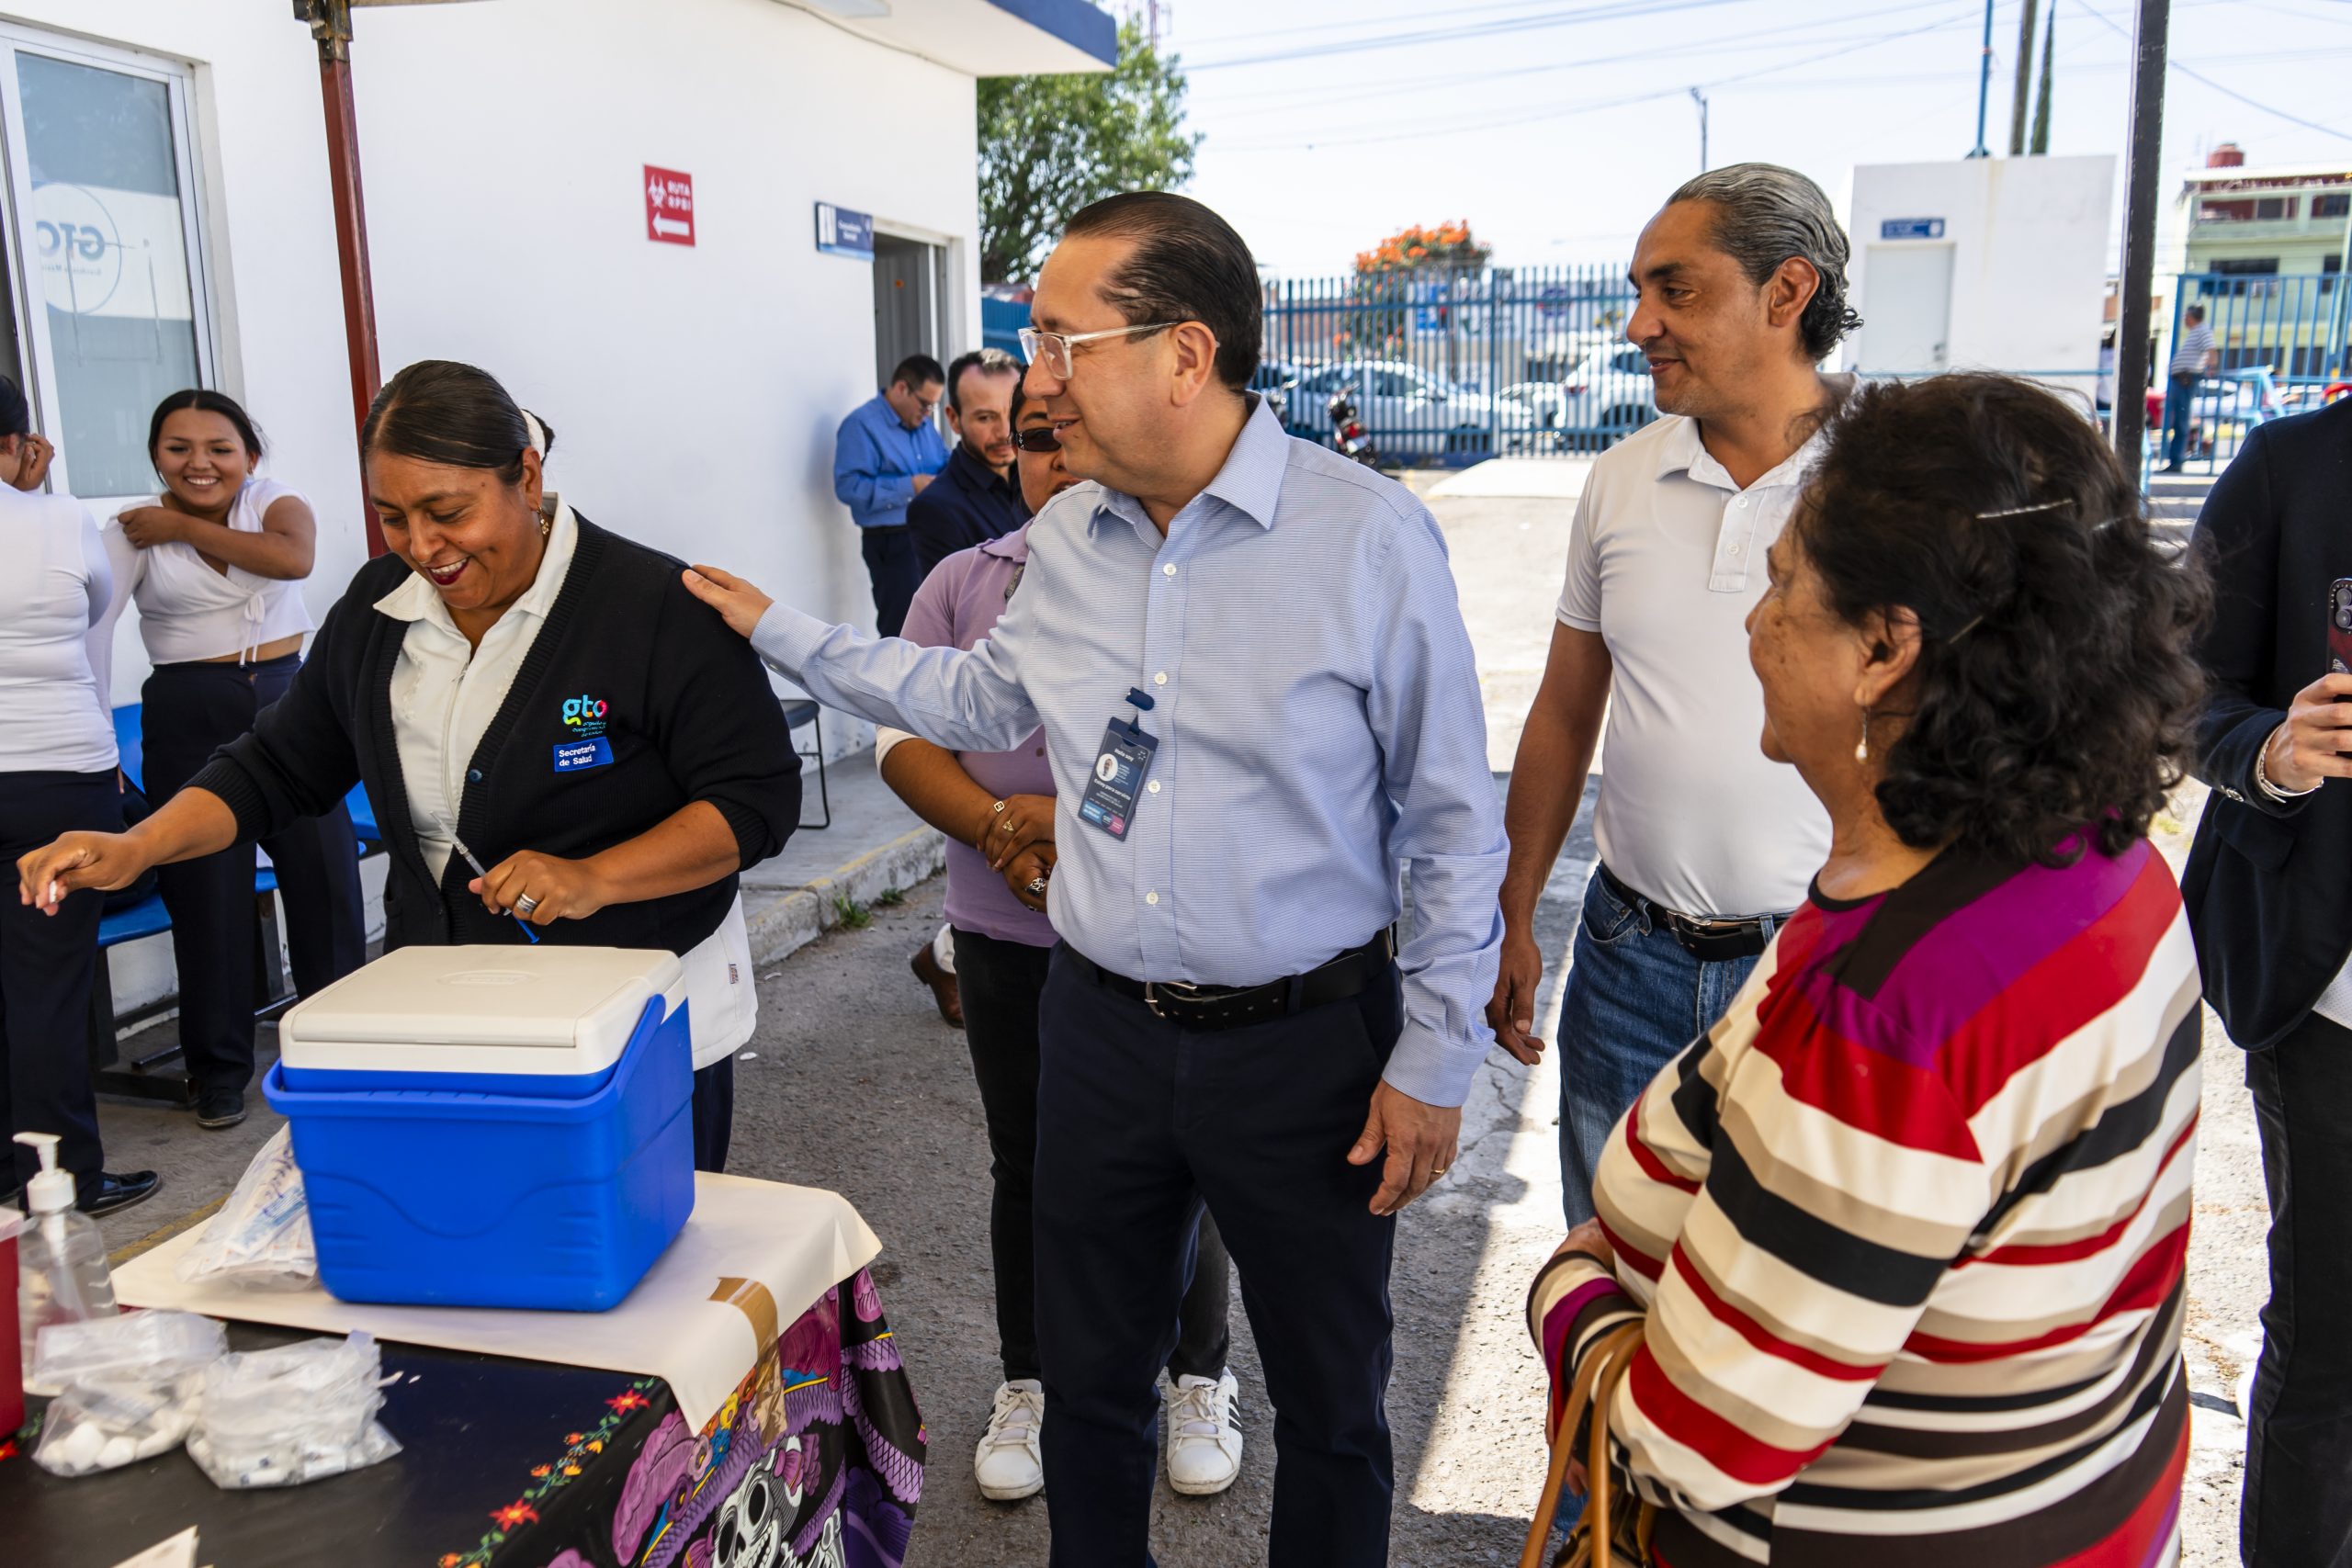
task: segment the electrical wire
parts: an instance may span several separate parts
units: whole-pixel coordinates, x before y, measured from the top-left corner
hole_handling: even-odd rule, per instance
[[[2288,123],[2341,140],[2352,141],[2352,132],[2298,116],[2222,85],[2167,54],[2167,70],[2180,73],[2229,98],[2259,110]],[[2077,7],[2136,46],[2136,42],[2131,31],[2084,0],[2077,0]]]
[[[1981,9],[1971,0],[1963,13],[1912,28],[1897,29],[1833,50],[1697,84],[1681,84],[1608,100],[1510,113],[1499,118],[1484,118],[1441,127],[1423,125],[1388,130],[1370,135],[1283,139],[1261,142],[1218,141],[1216,144],[1220,152],[1263,152],[1369,145],[1403,140],[1430,140],[1484,130],[1509,129],[1670,97],[1682,98],[1694,85],[1702,91],[1709,91],[1883,46],[1904,39],[1950,28],[1969,17],[1981,17]]]

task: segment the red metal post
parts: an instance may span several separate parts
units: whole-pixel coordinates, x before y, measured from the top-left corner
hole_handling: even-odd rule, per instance
[[[355,434],[362,426],[380,383],[355,109],[348,61],[349,20],[347,0],[311,0],[309,17],[319,44],[321,77],[355,416]],[[373,506],[368,502],[363,485],[362,512],[371,558],[387,552]]]

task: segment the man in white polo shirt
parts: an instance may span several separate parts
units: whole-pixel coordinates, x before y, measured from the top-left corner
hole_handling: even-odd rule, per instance
[[[1824,425],[1846,388],[1816,367],[1858,320],[1846,305],[1847,240],[1820,188],[1789,169],[1750,163],[1708,172],[1679,188],[1640,236],[1631,275],[1639,297],[1626,333],[1647,357],[1662,417],[1596,461],[1573,519],[1566,583],[1544,680],[1517,751],[1509,795],[1510,865],[1501,894],[1506,939],[1489,1019],[1505,1048],[1532,1064],[1544,1047],[1532,1033],[1544,958],[1532,935],[1536,905],[1578,808],[1607,716],[1606,753],[1594,825],[1602,863],[1588,888],[1560,1012],[1564,1204],[1571,1226],[1591,1216],[1590,1177],[1611,1127],[1658,1070],[1721,1016],[1783,916],[1800,904],[1828,848],[1828,819],[1794,771],[1763,757],[1761,691],[1747,660],[1745,619],[1767,589],[1766,551],[1788,520]]]

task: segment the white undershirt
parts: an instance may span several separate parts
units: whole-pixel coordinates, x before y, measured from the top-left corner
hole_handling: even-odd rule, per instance
[[[1748,660],[1745,619],[1768,587],[1765,553],[1784,527],[1822,438],[1817,436],[1743,491],[1704,447],[1695,422],[1668,415],[1621,443],[1595,462],[1574,515],[1559,622],[1602,637],[1613,664],[1595,835],[1605,864],[1631,888],[1689,916],[1743,917],[1792,910],[1803,903],[1830,845],[1826,813],[1792,767],[1769,761],[1758,748],[1764,717],[1760,686]]]
[[[579,528],[570,508],[557,501],[539,569],[532,585],[483,636],[478,649],[468,643],[428,579],[414,571],[373,607],[391,618],[408,622],[390,685],[396,745],[419,847],[437,885],[452,859],[469,765],[560,592],[576,550]],[[698,1069],[721,1060],[752,1036],[758,1014],[745,919],[740,894],[718,931],[683,956],[692,1026],[694,1066]],[[503,857],[497,847],[469,845],[491,865]]]
[[[152,663],[164,664],[246,656],[264,645],[315,629],[298,581],[268,578],[232,565],[225,572],[215,570],[190,544],[175,541],[141,549],[130,543],[118,520],[109,524],[104,537],[115,568],[117,594],[134,599],[139,608],[141,637]],[[303,499],[289,487],[271,479],[253,479],[242,487],[223,523],[237,532],[261,534],[267,509],[281,499]],[[124,510],[162,504],[162,497],[151,497]]]
[[[94,773],[112,771],[119,761],[108,702],[112,623],[107,613],[111,598],[110,569],[96,520],[71,496],[28,494],[0,485],[0,773],[40,772]]]

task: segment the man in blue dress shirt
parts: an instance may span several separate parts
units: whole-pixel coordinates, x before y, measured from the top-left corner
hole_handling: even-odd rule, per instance
[[[861,534],[861,551],[869,572],[880,636],[896,637],[923,574],[907,522],[907,508],[947,462],[947,449],[932,420],[942,395],[944,375],[935,358],[917,354],[905,359],[894,370],[890,386],[847,415],[837,431],[834,478],[835,495],[849,508]]]
[[[1043,1000],[1035,1217],[1046,1490],[1058,1568],[1142,1568],[1154,1474],[1155,1376],[1173,1344],[1197,1206],[1213,1212],[1239,1273],[1277,1416],[1270,1562],[1278,1565],[1385,1563],[1393,1474],[1384,1397],[1393,1361],[1388,1280],[1396,1215],[1453,1162],[1462,1102],[1492,1040],[1481,1016],[1497,972],[1505,839],[1486,754],[1481,695],[1440,529],[1407,489],[1283,431],[1272,410],[1245,390],[1260,348],[1260,288],[1249,247],[1210,209],[1180,196],[1117,196],[1079,213],[1042,274],[1024,350],[1075,485],[1031,524],[1025,581],[988,639],[967,652],[866,637],[777,604],[729,574],[697,567],[686,580],[770,660],[823,700],[962,750],[1002,750],[1043,724],[1057,790],[1048,913],[1061,937]],[[993,854],[1039,830],[1006,807],[980,836]],[[1399,862],[1410,870],[1415,920],[1398,953]]]

